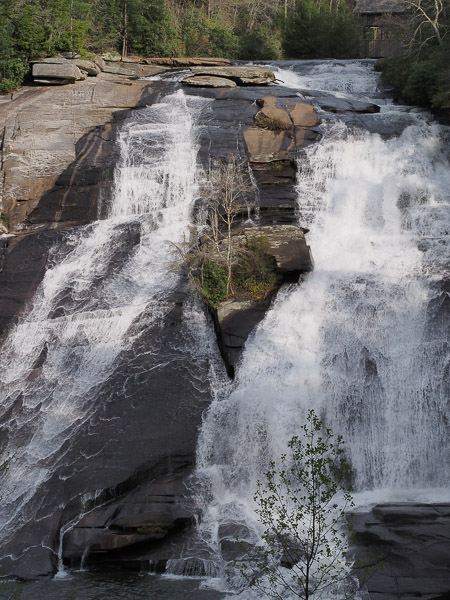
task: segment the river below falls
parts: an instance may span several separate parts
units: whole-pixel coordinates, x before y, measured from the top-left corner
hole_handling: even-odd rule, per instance
[[[191,578],[173,578],[156,576],[144,573],[130,573],[124,572],[110,573],[81,571],[72,573],[64,578],[49,580],[21,585],[5,584],[0,592],[0,600],[8,600],[51,600],[157,600],[219,600],[224,598],[224,593],[212,590],[201,589],[202,580]]]

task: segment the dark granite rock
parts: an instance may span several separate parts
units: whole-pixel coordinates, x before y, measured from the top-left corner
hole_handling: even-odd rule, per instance
[[[46,230],[33,234],[6,238],[3,243],[3,254],[0,266],[0,338],[11,324],[15,321],[29,301],[30,302],[46,270],[48,252],[54,243],[62,238],[63,232],[56,230]]]
[[[365,582],[372,600],[411,600],[415,598],[430,600],[450,594],[450,561],[448,547],[450,536],[450,504],[434,504],[396,503],[375,506],[371,513],[357,514],[353,517],[354,535],[353,550],[361,566],[356,568],[356,573],[366,565],[373,565]]]
[[[313,104],[318,106],[325,111],[335,113],[344,113],[348,112],[361,113],[376,113],[380,112],[380,107],[377,105],[369,102],[331,97],[327,96],[328,97],[315,97],[313,100]]]

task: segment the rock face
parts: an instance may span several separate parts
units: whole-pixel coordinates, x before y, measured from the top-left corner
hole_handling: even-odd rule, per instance
[[[107,198],[110,193],[115,159],[114,141],[120,123],[119,112],[139,105],[144,90],[148,89],[148,82],[131,82],[126,86],[110,75],[103,74],[96,78],[90,78],[69,88],[27,89],[15,99],[0,103],[0,128],[2,141],[0,189],[2,201],[1,212],[8,215],[9,231],[18,235],[5,240],[3,266],[0,272],[0,336],[10,322],[32,296],[45,270],[47,251],[58,235],[56,230],[97,219],[98,198]]]
[[[450,595],[449,554],[448,547],[450,536],[450,504],[433,504],[396,503],[375,506],[369,514],[356,514],[353,520],[355,540],[354,545],[354,552],[362,565],[375,565],[369,572],[368,578],[365,584],[370,594],[371,600],[412,600],[419,598],[426,600],[446,600]]]
[[[163,570],[166,560],[177,557],[196,513],[187,484],[194,465],[198,430],[210,399],[208,361],[196,345],[192,330],[183,314],[192,311],[191,295],[179,290],[169,299],[170,309],[163,321],[146,328],[119,358],[109,379],[98,383],[98,415],[82,425],[75,423],[65,450],[65,461],[57,464],[37,510],[34,527],[18,531],[18,542],[27,548],[21,568],[5,563],[20,575],[36,577],[55,573],[60,526],[78,515],[85,514],[63,537],[63,558],[67,564],[77,565],[84,554],[87,564]],[[18,235],[0,238],[0,331],[4,331],[31,298],[47,266],[47,251],[55,242],[71,235],[71,228],[98,218],[102,199],[110,194],[115,163],[117,131],[128,110],[153,100],[148,82],[125,80],[119,75],[103,73],[65,88],[29,89],[0,104],[2,151],[2,211],[8,212],[10,231]],[[242,212],[237,234],[247,238],[264,233],[269,239],[275,264],[285,281],[293,281],[313,267],[305,237],[295,191],[296,163],[304,148],[318,139],[317,118],[310,101],[302,101],[293,91],[272,86],[271,95],[261,98],[261,88],[246,87],[197,89],[185,87],[185,94],[207,96],[213,101],[201,118],[200,159],[205,166],[214,158],[226,158],[231,151],[249,158],[258,193],[256,209]],[[257,303],[246,299],[233,300],[218,307],[215,323],[231,375],[248,335],[263,317],[272,298]],[[276,131],[254,125],[257,112],[280,115],[281,110],[287,129]],[[269,134],[273,143],[253,151],[250,130]],[[222,532],[223,548],[226,541],[230,559],[237,552],[232,533]],[[137,233],[131,230],[122,252],[131,252],[140,239]],[[38,371],[46,360],[44,347],[33,369]],[[370,531],[371,515],[358,532]],[[131,68],[136,75],[135,64],[117,64],[117,69]],[[165,82],[154,94],[166,93],[169,88]],[[358,543],[364,553],[366,541],[363,536]],[[379,527],[388,527],[384,516]],[[381,533],[372,540],[384,540]],[[240,72],[239,78],[252,80]],[[402,543],[395,535],[392,543]],[[245,222],[250,218],[254,227]]]

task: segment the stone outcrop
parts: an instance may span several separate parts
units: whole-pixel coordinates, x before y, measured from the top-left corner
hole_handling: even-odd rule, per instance
[[[233,88],[238,86],[233,80],[226,78],[222,77],[208,76],[191,76],[193,77],[188,77],[183,80],[183,84],[188,85],[194,87],[200,87],[223,88]]]
[[[55,64],[53,63],[38,63],[33,65],[32,74],[35,80],[47,80],[52,79],[63,80],[69,82],[74,82],[82,79],[82,75],[76,64],[73,64],[68,62]]]
[[[106,61],[103,70],[106,73],[136,78],[153,76],[163,72],[168,71],[166,67],[133,63],[115,62]]]
[[[267,85],[274,82],[275,77],[272,71],[260,67],[250,66],[225,66],[223,67],[192,67],[191,70],[195,76],[211,76],[222,77],[230,79],[240,86],[257,85]]]
[[[80,59],[76,59],[73,61],[79,69],[85,72],[90,76],[97,76],[100,71],[102,70],[96,63],[89,60]]]
[[[208,67],[221,66],[226,66],[231,64],[231,60],[223,58],[203,58],[187,57],[177,58],[154,57],[142,59],[141,63],[152,65],[159,65],[173,67],[210,66]]]
[[[450,538],[450,504],[393,503],[375,506],[370,513],[356,514],[352,519],[354,539],[353,550],[361,567],[362,577],[369,592],[371,600],[447,600],[450,596],[449,555],[448,546]],[[364,573],[364,565],[373,565],[369,569],[367,577]]]
[[[244,133],[244,137],[251,163],[269,163],[275,161],[280,161],[293,158],[296,152],[308,139],[313,141],[317,140],[317,132],[310,130],[318,124],[318,118],[312,106],[308,104],[293,100],[278,100],[275,96],[259,98],[256,103],[262,108],[256,114],[254,119],[257,127],[247,128]]]
[[[35,83],[49,85],[64,85],[83,80],[88,76],[95,77],[101,72],[132,78],[149,77],[166,71],[168,67],[144,64],[139,64],[139,57],[135,60],[123,61],[119,60],[106,60],[101,57],[96,57],[94,61],[87,60],[79,58],[66,58],[62,56],[46,58],[33,61],[32,73]],[[111,59],[116,58],[113,56],[105,55]]]
[[[211,310],[213,317],[220,351],[225,363],[229,376],[233,376],[247,338],[256,326],[263,318],[270,305],[273,296],[284,282],[297,282],[302,273],[310,272],[313,267],[310,249],[306,242],[303,228],[291,225],[275,225],[271,226],[251,227],[238,230],[233,237],[233,244],[236,249],[243,247],[256,238],[264,237],[271,249],[267,253],[273,257],[274,269],[281,277],[277,285],[266,298],[258,301],[248,297],[244,298],[238,297],[219,303],[217,307]]]

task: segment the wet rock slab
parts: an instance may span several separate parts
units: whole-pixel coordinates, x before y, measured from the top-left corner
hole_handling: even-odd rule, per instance
[[[356,556],[362,565],[375,565],[370,570],[365,584],[370,594],[371,600],[413,600],[419,598],[423,600],[443,600],[450,597],[450,504],[393,503],[375,506],[370,513],[356,514],[353,520],[355,538],[353,548]]]

